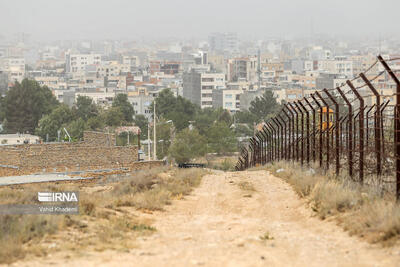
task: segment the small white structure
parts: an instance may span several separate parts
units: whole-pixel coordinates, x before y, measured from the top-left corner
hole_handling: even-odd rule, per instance
[[[9,145],[28,144],[35,144],[40,143],[40,137],[29,134],[0,134],[0,145]]]

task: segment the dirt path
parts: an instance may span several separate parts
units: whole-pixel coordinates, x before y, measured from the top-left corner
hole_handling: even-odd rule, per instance
[[[322,221],[313,217],[310,211],[285,182],[262,171],[255,172],[227,173],[217,173],[204,177],[201,186],[184,200],[176,201],[166,211],[149,215],[156,219],[155,226],[158,232],[148,237],[137,239],[137,248],[127,252],[108,251],[95,253],[82,257],[67,260],[51,256],[38,261],[24,263],[30,266],[45,264],[51,265],[86,266],[110,265],[115,266],[194,266],[198,265],[209,266],[400,266],[400,253],[395,249],[381,249],[349,236],[333,223]],[[245,191],[237,185],[243,181],[248,181],[254,186],[256,192]],[[259,239],[267,233],[272,239],[266,240]]]

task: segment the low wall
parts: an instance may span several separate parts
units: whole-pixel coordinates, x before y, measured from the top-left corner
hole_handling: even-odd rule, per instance
[[[83,135],[84,142],[89,145],[104,146],[115,146],[116,142],[116,138],[115,134],[105,133],[101,132],[89,131],[85,131]]]
[[[137,146],[99,146],[89,145],[84,142],[79,143],[47,144],[30,144],[14,146],[0,146],[0,176],[5,176],[45,172],[60,172],[78,170],[84,170],[104,168],[111,168],[128,167],[135,162],[137,162],[138,154]]]

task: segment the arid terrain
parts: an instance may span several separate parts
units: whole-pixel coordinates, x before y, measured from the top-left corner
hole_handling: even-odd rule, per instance
[[[356,237],[352,237],[333,221],[319,219],[286,182],[273,176],[266,171],[223,172],[215,171],[202,178],[200,186],[182,200],[175,200],[163,210],[141,215],[152,221],[157,231],[150,235],[141,236],[136,239],[132,248],[125,250],[109,250],[86,252],[81,251],[77,257],[76,252],[61,250],[43,257],[28,257],[12,264],[15,266],[39,266],[43,265],[62,266],[97,266],[101,265],[116,266],[284,266],[399,266],[400,252],[396,246],[385,248],[378,244],[372,245]]]

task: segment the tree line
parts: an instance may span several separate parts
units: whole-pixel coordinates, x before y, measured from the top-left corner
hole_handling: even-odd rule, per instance
[[[203,109],[180,96],[176,97],[170,89],[163,89],[155,99],[156,103],[157,157],[161,158],[168,156],[175,158],[177,162],[185,162],[195,157],[202,156],[206,153],[215,153],[222,154],[237,151],[238,147],[238,139],[253,135],[254,125],[273,115],[279,107],[271,91],[265,91],[261,97],[257,97],[251,104],[249,110],[238,112],[233,115],[221,108],[209,108]],[[143,115],[135,114],[133,107],[129,102],[126,94],[118,94],[114,99],[111,106],[106,109],[94,103],[91,98],[84,96],[78,96],[74,105],[70,107],[57,101],[50,90],[45,86],[40,86],[36,81],[25,79],[20,83],[16,82],[14,86],[0,100],[0,119],[5,133],[29,133],[38,135],[45,141],[57,141],[61,131],[61,138],[67,138],[63,128],[67,130],[73,141],[82,140],[84,130],[94,130],[101,131],[107,128],[112,131],[115,127],[125,125],[135,125],[141,128],[141,140],[148,139],[148,119]],[[154,101],[149,108],[153,112]],[[151,137],[153,128],[151,126],[150,131]],[[130,140],[137,138],[132,136]]]

